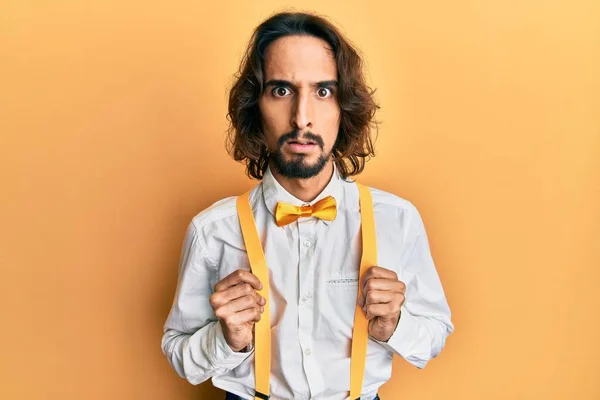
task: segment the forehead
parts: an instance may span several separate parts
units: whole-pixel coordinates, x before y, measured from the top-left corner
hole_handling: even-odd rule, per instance
[[[264,71],[266,80],[275,79],[283,79],[295,82],[331,80],[337,79],[337,67],[333,52],[327,42],[321,39],[307,35],[305,36],[288,36],[277,39],[266,48]]]

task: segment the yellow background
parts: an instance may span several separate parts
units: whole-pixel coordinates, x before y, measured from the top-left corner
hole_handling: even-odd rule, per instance
[[[222,393],[205,384],[195,387],[177,378],[159,349],[163,326],[175,288],[179,255],[185,229],[193,215],[220,198],[241,193],[254,184],[223,150],[227,92],[252,29],[264,18],[285,6],[277,1],[42,1],[4,0],[0,7],[0,228],[0,344],[0,399],[182,400],[222,398]],[[441,355],[420,372],[397,357],[392,380],[381,389],[383,400],[470,399],[600,399],[600,113],[600,3],[596,1],[435,0],[431,1],[305,1],[301,7],[330,16],[365,54],[369,82],[377,89],[382,124],[377,145],[378,154],[359,178],[361,182],[401,195],[416,204],[422,214],[457,328]]]

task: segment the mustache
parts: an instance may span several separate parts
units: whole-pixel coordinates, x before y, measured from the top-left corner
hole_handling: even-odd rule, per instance
[[[278,143],[278,147],[280,148],[289,140],[299,140],[299,131],[296,129],[283,135],[279,138]],[[321,136],[315,134],[309,131],[302,135],[302,139],[309,140],[314,142],[318,144],[321,149],[324,150],[324,142]]]

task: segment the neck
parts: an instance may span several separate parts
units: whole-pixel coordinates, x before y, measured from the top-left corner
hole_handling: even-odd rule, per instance
[[[284,189],[297,198],[305,202],[311,202],[321,193],[331,180],[334,170],[333,162],[331,159],[318,175],[308,179],[288,178],[280,174],[277,169],[271,166],[271,171],[274,177]]]

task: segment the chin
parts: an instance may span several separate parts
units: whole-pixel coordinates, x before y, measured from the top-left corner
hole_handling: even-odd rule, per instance
[[[326,165],[329,157],[323,154],[315,159],[302,154],[296,154],[290,157],[285,156],[280,152],[273,154],[272,164],[275,168],[282,176],[293,179],[306,179],[314,177],[321,173]]]

